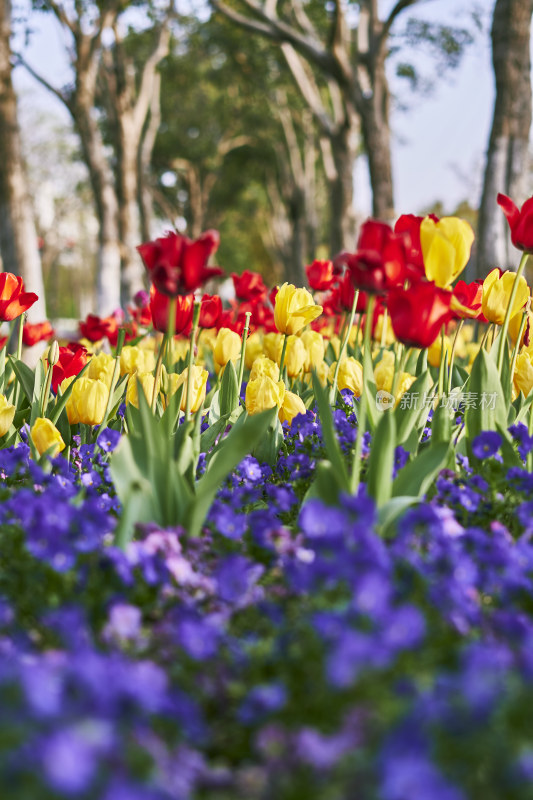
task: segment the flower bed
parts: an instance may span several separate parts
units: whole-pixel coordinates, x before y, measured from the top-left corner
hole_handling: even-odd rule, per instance
[[[532,793],[533,753],[529,708],[533,693],[532,402],[528,337],[529,313],[521,275],[490,275],[483,285],[452,285],[472,241],[462,221],[402,220],[395,231],[368,222],[355,254],[341,256],[349,271],[336,273],[332,262],[315,262],[308,270],[311,292],[285,285],[270,299],[259,275],[234,276],[239,304],[226,310],[211,295],[196,303],[191,292],[214,273],[205,260],[217,243],[212,231],[197,243],[168,239],[140,249],[155,286],[126,322],[92,317],[81,324],[86,344],[53,345],[34,371],[2,350],[0,369],[2,387],[0,601],[0,786],[3,796],[34,800],[77,797],[83,800],[232,800],[239,798],[402,800],[528,799]],[[18,314],[32,297],[13,284]],[[419,326],[412,326],[413,301],[421,308]],[[366,308],[358,307],[363,289],[369,292]],[[106,336],[113,351],[93,344]],[[155,339],[149,319],[164,335]]]

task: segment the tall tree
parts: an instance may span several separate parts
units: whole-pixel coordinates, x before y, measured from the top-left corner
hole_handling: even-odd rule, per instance
[[[0,250],[4,270],[12,272],[23,277],[28,290],[37,293],[39,298],[29,311],[27,316],[33,321],[41,321],[46,318],[45,295],[35,222],[27,188],[21,149],[20,134],[17,116],[17,102],[12,82],[11,49],[10,45],[11,29],[11,10],[9,0],[0,0]]]
[[[478,275],[484,275],[494,266],[508,267],[513,261],[508,234],[508,227],[496,201],[497,194],[501,192],[511,197],[515,202],[520,203],[528,197],[529,169],[529,138],[532,116],[532,97],[530,43],[533,0],[496,0],[493,12],[491,33],[493,66],[496,92],[492,124],[488,147],[478,225],[476,266]]]
[[[153,133],[146,125],[148,116],[157,120],[157,103],[160,87],[157,69],[162,60],[168,55],[171,35],[169,24],[173,12],[172,1],[160,20],[155,21],[153,30],[149,31],[148,51],[141,63],[138,50],[132,52],[116,19],[113,25],[114,42],[112,46],[103,50],[102,73],[106,111],[110,124],[110,133],[115,155],[115,174],[118,202],[118,215],[122,261],[121,279],[123,303],[132,297],[143,285],[144,269],[135,248],[141,240],[141,213],[147,214],[146,205],[139,205],[138,188],[146,174],[139,171],[149,163],[154,142]]]
[[[398,0],[384,20],[379,17],[377,0],[358,0],[359,18],[356,30],[348,23],[345,4],[338,0],[314,23],[311,14],[313,7],[296,0],[278,9],[276,0],[241,0],[242,12],[219,0],[212,0],[214,6],[234,22],[281,45],[289,66],[302,93],[323,129],[324,136],[328,137],[336,173],[343,182],[338,188],[333,219],[346,219],[353,216],[353,170],[357,147],[354,139],[360,130],[369,165],[374,216],[387,220],[394,218],[394,200],[391,156],[390,95],[385,66],[388,50],[388,37],[395,20],[407,8],[420,0]],[[312,77],[313,73],[318,75],[334,93],[331,104],[332,112],[336,107],[338,124],[332,129]],[[353,230],[340,232],[343,247],[353,247]]]

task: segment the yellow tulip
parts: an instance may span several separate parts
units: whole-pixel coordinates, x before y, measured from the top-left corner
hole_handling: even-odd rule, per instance
[[[142,373],[150,372],[154,370],[156,361],[154,352],[137,346],[130,346],[128,345],[123,347],[120,358],[120,372],[121,376],[127,373],[132,376],[135,372]]]
[[[313,369],[316,373],[319,381],[322,387],[326,387],[328,382],[328,378],[329,370],[328,364],[323,360],[321,363],[313,367]],[[307,385],[312,386],[312,372],[304,374],[304,380]]]
[[[284,364],[287,370],[287,375],[292,378],[298,376],[303,369],[306,359],[306,350],[304,344],[300,338],[294,335],[290,335],[287,339],[287,344]]]
[[[266,375],[276,382],[279,380],[279,365],[265,356],[258,356],[253,363],[250,373],[249,380],[253,380],[258,377]]]
[[[91,356],[87,372],[87,377],[93,379],[102,381],[110,388],[114,370],[115,360],[110,354],[103,352]]]
[[[263,339],[263,349],[266,356],[271,360],[279,364],[280,361],[283,343],[283,337],[280,333],[270,332],[265,335]]]
[[[138,372],[132,374],[128,380],[126,392],[126,403],[138,407],[137,379],[140,381],[148,405],[151,405],[155,381],[155,377],[153,373],[149,372],[136,373]],[[158,382],[157,393],[160,389],[160,379]]]
[[[192,365],[191,404],[190,410],[194,413],[200,408],[204,401],[206,396],[206,385],[209,373],[208,371],[197,365]],[[188,375],[188,367],[178,375],[173,373],[168,376],[169,385],[167,394],[170,396],[174,394],[182,384],[184,386],[180,404],[181,412],[186,410]]]
[[[306,410],[305,405],[301,398],[296,394],[286,390],[283,402],[278,415],[281,422],[287,422],[291,425],[293,418],[300,414],[304,414],[305,416]]]
[[[60,433],[50,419],[39,417],[35,421],[30,433],[32,441],[39,454],[42,455],[49,450],[52,457],[56,456],[66,447]]]
[[[439,367],[441,359],[442,345],[441,340],[441,336],[439,335],[428,349],[428,361],[431,366],[435,367]],[[448,356],[448,364],[451,356],[452,343],[449,337],[445,335],[444,340],[444,349]]]
[[[353,357],[346,357],[341,360],[338,375],[337,384],[338,390],[350,389],[356,397],[361,397],[363,386],[363,374],[362,365]],[[329,367],[328,381],[333,384],[336,361]]]
[[[239,357],[241,350],[241,337],[235,332],[228,328],[221,328],[218,332],[213,353],[215,362],[220,367],[225,366],[230,360],[234,361]]]
[[[533,387],[533,363],[530,355],[526,352],[523,352],[518,355],[516,362],[515,371],[513,377],[513,386],[517,397],[521,392],[527,397]]]
[[[3,437],[8,431],[12,424],[15,413],[15,406],[9,403],[4,395],[0,393],[0,437]]]
[[[322,306],[315,304],[313,297],[306,289],[301,288],[297,289],[294,285],[285,282],[280,288],[275,298],[274,319],[276,327],[281,334],[295,334],[322,314]]]
[[[109,397],[109,388],[102,380],[98,380],[82,377],[75,382],[67,405],[71,403],[76,410],[78,421],[91,426],[98,425],[102,422]],[[69,413],[67,409],[67,414],[71,423]]]
[[[522,310],[510,318],[508,332],[513,345],[514,346],[517,340],[523,317],[523,310]],[[528,326],[529,324],[530,338],[533,330],[532,326],[533,322],[533,312],[528,310],[527,315],[526,325],[522,334],[520,345],[522,345],[525,337],[528,331]]]
[[[456,217],[445,217],[435,222],[427,216],[422,222],[420,228],[420,239],[424,262],[426,277],[440,288],[449,288],[465,267],[469,259],[471,249],[474,239],[474,233],[469,223]]]
[[[316,367],[323,362],[325,353],[325,345],[324,340],[321,334],[312,330],[306,330],[301,334],[301,339],[304,345],[306,352],[306,357],[304,366],[304,370],[306,373],[310,372],[313,367]]]
[[[248,382],[246,390],[245,403],[248,414],[253,415],[276,406],[279,408],[282,406],[285,394],[285,386],[283,381],[276,382],[266,375],[261,376]]]
[[[377,391],[381,390],[391,392],[394,373],[395,360],[393,352],[386,350],[383,353],[381,361],[374,367],[374,379]]]
[[[510,299],[511,292],[516,278],[516,273],[511,271],[505,271],[501,277],[499,269],[493,269],[485,279],[483,284],[482,309],[484,315],[488,321],[499,325],[503,324]],[[525,278],[520,276],[517,290],[511,311],[511,318],[521,310],[529,298],[530,291]]]
[[[263,352],[262,336],[257,332],[253,332],[247,339],[245,351],[245,364],[248,369],[251,369],[254,362]]]

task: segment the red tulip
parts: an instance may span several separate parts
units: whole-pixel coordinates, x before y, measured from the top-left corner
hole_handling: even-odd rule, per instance
[[[96,342],[106,337],[110,338],[114,336],[116,340],[118,328],[118,320],[112,315],[105,318],[101,318],[97,315],[89,314],[85,321],[80,321],[79,326],[80,332],[82,336],[92,342]]]
[[[390,290],[387,296],[387,304],[393,330],[397,339],[410,347],[425,348],[430,346],[436,339],[441,329],[442,325],[449,321],[451,316],[450,307],[452,293],[437,287],[431,282],[419,282],[407,289],[399,287]]]
[[[150,298],[150,307],[153,325],[155,329],[163,333],[167,331],[168,325],[170,299],[168,295],[159,292],[153,284],[151,289]],[[176,301],[175,334],[183,333],[187,334],[190,330],[192,323],[194,300],[193,294],[187,295],[177,295]]]
[[[335,279],[334,266],[332,261],[325,261],[315,260],[310,264],[305,267],[308,281],[310,288],[316,291],[323,291],[329,289]]]
[[[201,304],[199,320],[199,328],[211,328],[215,327],[222,312],[222,303],[221,298],[217,295],[211,296],[207,294],[204,294],[201,300]]]
[[[411,214],[406,214],[399,217],[394,226],[394,232],[402,237],[404,243],[406,254],[406,263],[408,276],[412,281],[416,281],[425,278],[425,269],[420,238],[420,227],[424,217]],[[433,214],[429,214],[429,218],[436,222],[440,219]]]
[[[219,241],[219,233],[214,230],[209,230],[201,235],[197,240],[193,241],[174,232],[170,232],[164,237],[142,244],[137,247],[153,284],[159,292],[169,296],[188,295],[210,278],[222,274],[222,270],[218,267],[206,267],[208,260],[218,247]]]
[[[23,325],[23,342],[25,346],[30,347],[42,341],[47,341],[54,336],[54,331],[49,321],[45,321],[45,322],[33,324],[27,323]]]
[[[511,239],[514,246],[519,249],[533,254],[533,196],[525,201],[520,210],[510,198],[505,195],[500,193],[497,197],[497,201],[506,217],[511,231]]]
[[[125,335],[124,341],[126,344],[137,338],[138,334],[138,328],[136,320],[132,320],[117,326],[115,330],[107,335],[109,342],[112,347],[116,347],[120,330],[125,330]]]
[[[451,310],[454,318],[460,319],[465,318],[476,319],[486,322],[482,309],[483,281],[475,281],[469,284],[464,281],[458,281],[453,290],[453,296]]]
[[[24,283],[22,278],[8,272],[2,272],[0,275],[0,322],[5,321],[11,321],[19,316],[26,311],[37,301],[38,297],[35,293],[25,291]]]
[[[245,270],[240,276],[235,273],[230,273],[234,284],[236,297],[241,300],[248,301],[256,301],[264,299],[268,291],[260,274],[256,272]]]
[[[407,276],[405,246],[402,236],[395,234],[387,224],[370,218],[362,226],[356,254],[343,253],[337,257],[336,262],[346,264],[350,272],[352,282],[355,287],[374,294],[384,294],[390,289],[397,286],[402,286]]]
[[[77,343],[72,343],[64,347],[59,347],[59,361],[54,365],[52,373],[52,389],[56,394],[60,384],[63,380],[72,376],[78,375],[87,362],[87,350],[82,346]]]

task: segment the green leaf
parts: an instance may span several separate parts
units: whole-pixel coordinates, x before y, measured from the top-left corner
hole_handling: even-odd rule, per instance
[[[384,412],[379,409],[376,404],[377,392],[376,386],[374,380],[374,372],[370,349],[367,353],[365,350],[363,357],[364,375],[364,382],[363,391],[365,392],[367,403],[367,418],[369,423],[370,431],[374,432],[378,425],[381,417]]]
[[[382,536],[387,537],[392,534],[395,524],[400,516],[411,506],[419,502],[418,497],[408,496],[395,496],[381,506],[378,511],[378,528]]]
[[[376,500],[378,508],[390,499],[392,488],[392,475],[394,464],[394,459],[396,435],[396,424],[394,414],[390,411],[384,412],[373,437],[370,455],[368,460],[367,487],[368,493]]]
[[[278,412],[277,407],[250,417],[243,415],[227,436],[219,444],[214,455],[209,462],[205,475],[196,483],[196,498],[191,510],[187,527],[191,536],[198,536],[209,509],[218,490],[227,476],[255,446],[264,434]]]
[[[200,437],[200,452],[205,453],[211,450],[216,440],[224,431],[228,423],[229,416],[225,416],[220,418],[202,433]]]
[[[23,362],[10,355],[9,360],[14,371],[16,377],[24,393],[30,404],[32,404],[34,383],[35,379],[34,372]],[[40,363],[42,368],[42,362],[38,362]]]
[[[339,484],[343,487],[343,491],[349,492],[350,487],[348,474],[344,457],[339,444],[335,429],[329,398],[328,389],[322,387],[315,370],[312,371],[312,383],[318,411],[327,456],[334,468],[338,477]]]
[[[473,439],[483,431],[496,430],[497,423],[505,429],[507,421],[507,405],[494,358],[482,348],[473,363],[470,378],[466,386],[467,392],[472,394],[473,402],[465,410],[465,424],[468,442],[471,443]]]
[[[344,490],[339,482],[337,474],[330,461],[325,460],[317,462],[314,478],[310,486],[305,495],[303,502],[304,504],[309,500],[313,498],[318,498],[328,505],[334,505],[338,502],[339,494]]]
[[[396,422],[396,445],[404,444],[409,438],[413,430],[418,430],[424,427],[429,411],[429,407],[425,401],[430,392],[433,382],[428,370],[424,370],[418,377],[404,395],[394,410],[394,414]],[[417,443],[420,436],[416,436]]]
[[[43,364],[41,360],[39,360],[36,366],[34,376],[34,381],[31,404],[30,427],[32,426],[37,418],[41,416],[41,398],[43,387],[45,380],[45,373]]]
[[[225,366],[221,381],[219,403],[221,416],[232,413],[239,404],[239,388],[237,375],[232,361],[229,361]]]
[[[450,444],[445,442],[441,442],[430,446],[421,452],[400,471],[393,484],[392,491],[392,497],[408,496],[416,498],[425,494],[440,471],[447,462]]]

